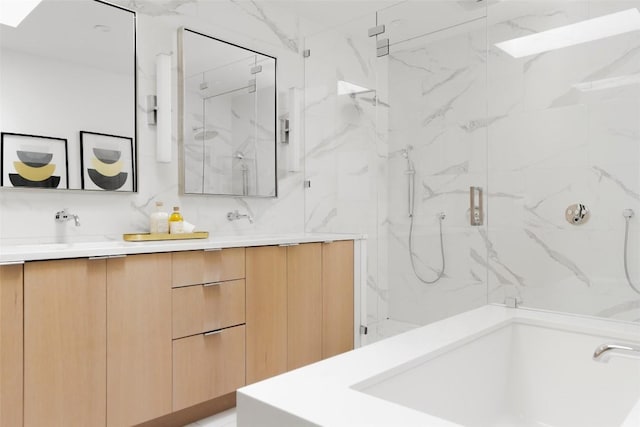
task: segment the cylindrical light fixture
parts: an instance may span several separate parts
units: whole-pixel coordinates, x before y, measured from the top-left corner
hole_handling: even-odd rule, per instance
[[[156,62],[156,71],[157,75],[156,86],[157,102],[156,106],[157,110],[157,161],[166,163],[171,162],[172,152],[171,142],[172,134],[171,99],[171,55],[162,53],[157,55]]]
[[[301,170],[300,161],[300,153],[303,133],[301,113],[303,108],[302,103],[302,95],[301,90],[295,87],[290,87],[288,93],[289,127],[287,160],[287,169],[291,172],[298,172]]]

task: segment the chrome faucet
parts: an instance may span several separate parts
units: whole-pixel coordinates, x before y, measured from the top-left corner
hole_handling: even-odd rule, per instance
[[[80,222],[79,217],[78,215],[72,214],[65,208],[63,210],[56,212],[55,216],[55,220],[60,223],[64,222],[69,221],[72,219],[74,220],[75,226],[80,226]]]
[[[237,220],[244,218],[246,218],[249,222],[249,223],[253,224],[253,219],[251,215],[247,213],[248,214],[240,214],[238,210],[234,210],[233,212],[229,212],[227,213],[227,217],[228,221],[232,221]]]
[[[619,355],[617,356],[636,358],[640,359],[640,346],[633,345],[627,344],[606,343],[597,347],[594,352],[593,357],[594,361],[604,362],[608,362],[611,356]]]

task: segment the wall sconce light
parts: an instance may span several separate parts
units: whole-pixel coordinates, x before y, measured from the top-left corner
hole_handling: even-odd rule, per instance
[[[172,135],[171,98],[171,54],[165,54],[161,53],[156,56],[156,95],[147,95],[147,117],[149,125],[156,125],[157,130],[156,141],[156,158],[158,162],[168,163],[171,162],[172,153],[171,140]]]
[[[279,117],[280,123],[280,143],[285,144],[286,156],[286,162],[287,170],[291,172],[298,172],[301,170],[300,163],[300,151],[302,140],[302,122],[301,118],[302,106],[302,90],[291,86],[286,94],[286,99],[285,103],[287,112]]]

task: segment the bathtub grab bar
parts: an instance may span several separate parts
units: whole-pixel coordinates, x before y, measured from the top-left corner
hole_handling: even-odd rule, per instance
[[[597,347],[594,352],[593,357],[593,361],[607,362],[611,356],[618,355],[625,357],[640,358],[640,346],[629,345],[627,344],[606,343]]]

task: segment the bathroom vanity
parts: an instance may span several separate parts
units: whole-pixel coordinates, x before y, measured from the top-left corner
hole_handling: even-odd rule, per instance
[[[15,426],[127,426],[150,422],[161,425],[183,425],[234,405],[237,388],[349,350],[358,345],[359,299],[364,244],[360,236],[338,235],[301,235],[289,236],[180,242],[65,244],[3,247],[0,256],[0,425]]]

